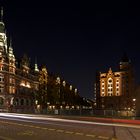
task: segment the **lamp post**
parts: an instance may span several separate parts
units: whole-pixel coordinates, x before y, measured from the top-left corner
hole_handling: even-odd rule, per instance
[[[132,101],[132,108],[133,110],[132,111],[134,112],[134,116],[136,116],[136,98],[133,98]]]

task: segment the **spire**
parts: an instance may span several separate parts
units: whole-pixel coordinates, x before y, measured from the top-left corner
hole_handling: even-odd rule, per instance
[[[3,20],[3,7],[1,7],[0,12],[0,33],[5,33],[5,26]]]
[[[9,53],[12,54],[13,54],[12,42],[12,38],[10,36],[10,40],[9,49]]]
[[[110,67],[108,72],[111,73],[112,73],[112,71],[111,67]]]
[[[38,72],[39,71],[37,63],[37,58],[35,58],[35,71]]]
[[[3,22],[3,7],[1,7],[1,22]]]
[[[12,48],[12,38],[10,36],[10,42],[9,47]]]
[[[12,38],[10,37],[9,49],[9,53],[8,51],[9,55],[10,58],[15,58],[14,54],[13,53],[12,42]]]

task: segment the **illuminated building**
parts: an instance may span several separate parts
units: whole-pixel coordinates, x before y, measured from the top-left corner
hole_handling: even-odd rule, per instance
[[[48,73],[47,69],[44,66],[40,71],[38,68],[37,62],[35,62],[35,64],[34,69],[31,69],[30,63],[30,59],[25,54],[20,61],[15,58],[14,52],[12,46],[12,40],[8,41],[5,29],[5,25],[3,21],[3,10],[1,10],[0,32],[0,111],[11,112],[35,112],[36,109],[45,109],[49,106],[47,105],[53,106],[53,108],[57,106],[57,107],[61,105],[61,108],[67,106],[72,106],[77,104],[76,102],[81,98],[78,94],[78,90],[71,85],[70,85],[63,80],[63,82],[57,75],[57,77]],[[6,42],[11,42],[9,43]]]
[[[19,63],[17,60],[16,61],[12,46],[12,42],[10,40],[9,46],[8,43],[7,38],[5,30],[5,25],[2,19],[3,14],[3,10],[1,10],[0,32],[0,111],[9,111],[18,112],[25,111],[32,112],[34,108],[34,97],[33,95],[36,90],[37,90],[38,86],[38,78],[35,74],[35,71],[37,71],[37,64],[34,65],[36,66],[34,71],[30,69],[30,66],[28,57],[25,54]]]
[[[101,72],[96,75],[96,83],[94,89],[96,96],[97,109],[106,109],[121,110],[125,110],[132,109],[133,107],[133,99],[135,95],[134,94],[134,77],[133,70],[131,62],[127,57],[124,53],[124,55],[119,64],[119,70],[115,72],[113,72],[111,68],[105,73],[101,73]]]

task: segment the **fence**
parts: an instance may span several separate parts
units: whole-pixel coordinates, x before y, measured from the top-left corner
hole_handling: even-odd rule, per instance
[[[52,110],[48,109],[45,109],[40,112],[36,112],[36,113],[40,113],[50,115],[61,115],[76,116],[99,116],[114,117],[122,117],[120,116],[124,117],[122,116],[127,117],[134,117],[136,116],[136,112],[132,111],[120,110],[122,111],[110,110],[101,110],[85,109],[50,109]]]

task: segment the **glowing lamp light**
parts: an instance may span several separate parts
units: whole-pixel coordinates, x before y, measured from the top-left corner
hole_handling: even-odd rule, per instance
[[[22,82],[20,85],[21,86],[25,86],[25,83]]]
[[[64,80],[63,83],[62,83],[64,87],[66,86],[66,82]]]
[[[70,90],[72,90],[72,85],[70,85]]]

